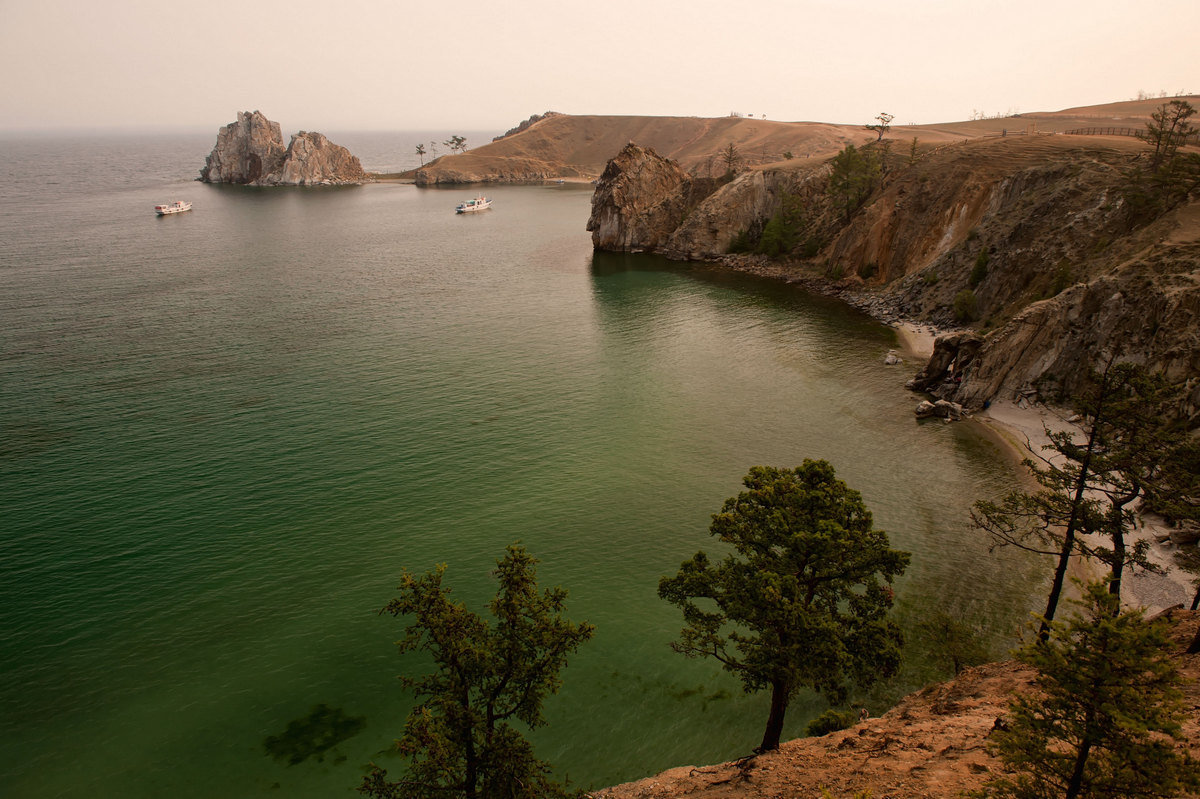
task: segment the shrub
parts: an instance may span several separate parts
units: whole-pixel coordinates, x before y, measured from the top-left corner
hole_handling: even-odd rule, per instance
[[[969,281],[970,288],[976,287],[983,281],[987,274],[989,259],[989,252],[985,247],[979,253],[975,260],[974,266],[970,274]]]
[[[1068,263],[1062,262],[1056,268],[1054,274],[1054,278],[1050,293],[1053,297],[1060,293],[1072,283],[1072,273]]]
[[[730,243],[727,251],[732,254],[739,253],[748,253],[756,249],[751,242],[751,237],[748,229],[743,229],[736,234]]]
[[[808,723],[806,730],[806,737],[818,737],[854,726],[857,720],[857,715],[851,711],[841,711],[833,709],[829,709]]]
[[[954,316],[956,320],[962,323],[967,323],[973,321],[977,318],[977,300],[974,292],[969,289],[964,289],[957,294],[954,300],[953,306]]]
[[[858,271],[859,276],[864,279],[868,279],[874,276],[878,270],[878,263],[872,260],[861,265]]]

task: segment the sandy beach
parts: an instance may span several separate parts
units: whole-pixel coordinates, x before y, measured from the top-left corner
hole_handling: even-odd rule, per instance
[[[1123,577],[1122,590],[1123,605],[1131,608],[1142,607],[1151,615],[1179,604],[1189,607],[1195,590],[1192,584],[1193,576],[1174,566],[1174,556],[1179,547],[1168,540],[1162,544],[1158,540],[1168,529],[1159,517],[1148,514],[1140,519],[1128,542],[1131,546],[1138,540],[1149,540],[1148,559],[1163,570],[1160,574],[1142,569],[1127,569]],[[1045,430],[1060,431],[1079,428],[1067,421],[1071,416],[1070,411],[1039,405],[1020,406],[1010,401],[997,401],[971,418],[987,427],[1009,448],[1018,461],[1030,456],[1031,452],[1040,453],[1049,440]],[[1093,579],[1103,577],[1104,569],[1098,564],[1087,564],[1085,568],[1076,570],[1076,575]]]

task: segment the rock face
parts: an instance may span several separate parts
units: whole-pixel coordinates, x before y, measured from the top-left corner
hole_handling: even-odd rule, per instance
[[[593,243],[598,249],[651,250],[670,258],[721,261],[737,268],[792,280],[841,297],[883,319],[913,321],[944,327],[978,326],[982,331],[945,344],[913,386],[974,410],[993,398],[1062,400],[1086,383],[1089,368],[1111,352],[1193,386],[1189,417],[1200,418],[1200,202],[1193,200],[1148,225],[1132,220],[1124,196],[1128,172],[1146,148],[1140,141],[1071,136],[1026,136],[947,144],[894,166],[866,204],[848,215],[831,202],[827,167],[799,161],[744,173],[704,193],[695,191],[696,180],[664,169],[645,149],[629,147],[611,163],[593,201]],[[734,245],[752,254],[728,255]]]
[[[279,169],[259,179],[256,185],[328,185],[361,183],[368,177],[361,165],[360,161],[345,148],[332,143],[321,133],[301,131],[293,136]]]
[[[237,120],[219,130],[216,144],[199,174],[202,182],[221,183],[250,184],[278,170],[284,161],[285,151],[280,125],[267,119],[262,113],[257,110],[253,112],[239,112]]]
[[[279,123],[271,122],[259,111],[239,113],[237,121],[226,126],[219,131],[216,144],[200,173],[200,181],[211,183],[229,183],[262,186],[296,185],[336,185],[361,183],[369,179],[358,159],[343,147],[333,144],[320,133],[302,131],[292,137],[291,143],[285,148]]]
[[[598,182],[592,201],[592,211],[586,229],[591,232],[594,249],[624,252],[652,252],[663,246],[682,221],[692,180],[675,162],[660,156],[652,150],[630,143],[610,161]]]

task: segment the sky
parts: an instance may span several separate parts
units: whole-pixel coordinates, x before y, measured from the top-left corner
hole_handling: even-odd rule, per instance
[[[398,0],[0,0],[0,131],[115,128],[216,130],[244,110],[260,110],[286,130],[504,130],[535,113],[717,117],[734,112],[777,120],[860,124],[885,111],[896,116],[893,124],[949,122],[984,114],[1043,111],[1131,99],[1141,92],[1200,92],[1200,3],[1196,0],[860,0],[851,3],[832,0],[461,0],[455,4]]]

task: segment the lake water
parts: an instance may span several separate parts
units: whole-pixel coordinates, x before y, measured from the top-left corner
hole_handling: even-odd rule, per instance
[[[565,689],[546,706],[550,725],[534,735],[539,754],[583,788],[634,779],[671,766],[745,755],[760,740],[768,697],[744,695],[713,663],[683,659],[667,648],[682,623],[677,610],[656,599],[657,580],[709,542],[707,522],[752,464],[795,466],[805,458],[828,458],[914,562],[898,587],[898,607],[912,638],[905,675],[869,698],[873,708],[944,673],[913,625],[933,608],[963,616],[1002,653],[1014,628],[1039,602],[1041,579],[1025,562],[990,554],[965,521],[971,500],[1000,493],[1013,476],[973,426],[915,422],[903,382],[919,365],[883,366],[894,332],[837,303],[717,268],[592,252],[586,231],[590,186],[489,187],[493,210],[457,217],[452,207],[473,192],[387,184],[345,188],[259,190],[192,183],[214,136],[0,141],[0,690],[0,792],[12,797],[350,796],[371,760],[398,771],[402,763],[387,752],[411,703],[394,678],[409,667],[393,649],[403,624],[377,612],[394,594],[402,569],[420,572],[444,562],[457,595],[480,609],[493,589],[488,572],[507,544],[520,540],[539,559],[542,582],[568,587],[570,616],[595,623],[598,632],[564,671]],[[321,704],[364,723],[337,747],[293,765],[264,745]],[[409,166],[412,134],[361,134],[348,140],[370,170]],[[787,734],[795,737],[824,704],[801,698],[790,713]],[[151,207],[180,198],[194,202],[193,212],[157,219]]]

